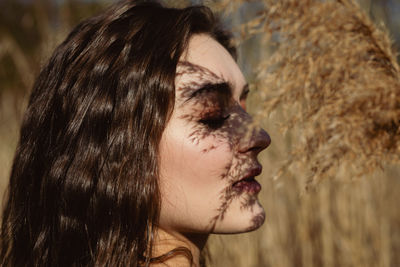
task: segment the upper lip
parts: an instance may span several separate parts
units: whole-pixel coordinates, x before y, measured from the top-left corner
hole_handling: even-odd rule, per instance
[[[262,171],[262,166],[259,164],[256,165],[248,170],[242,178],[234,182],[234,184],[235,184],[246,179],[260,175]]]

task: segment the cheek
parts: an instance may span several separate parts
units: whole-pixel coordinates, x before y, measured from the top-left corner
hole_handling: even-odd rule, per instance
[[[232,161],[233,153],[231,152],[229,143],[221,138],[210,135],[200,140],[194,140],[191,131],[178,124],[169,126],[164,133],[160,146],[160,163],[161,171],[164,182],[168,184],[175,180],[179,180],[182,185],[191,184],[194,186],[206,186],[211,183],[218,183],[224,176],[227,172]]]
[[[221,192],[227,185],[226,175],[232,163],[233,155],[228,142],[210,135],[199,142],[193,142],[191,135],[191,129],[186,125],[177,123],[172,119],[164,132],[160,145],[160,185],[162,197],[162,214],[179,217],[181,221],[183,217],[189,220],[194,216],[198,218],[193,221],[200,221],[197,219],[211,216],[213,211],[217,210],[219,206]],[[174,220],[174,217],[168,220]]]

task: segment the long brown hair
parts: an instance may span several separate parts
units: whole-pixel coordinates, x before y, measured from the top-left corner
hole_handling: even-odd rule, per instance
[[[102,14],[87,20],[78,25],[55,51],[35,82],[21,130],[19,143],[13,164],[1,228],[1,241],[0,262],[2,266],[137,266],[150,263],[152,235],[158,221],[161,197],[158,186],[158,148],[161,136],[173,108],[175,93],[174,83],[177,64],[192,35],[198,33],[210,34],[234,55],[234,50],[229,44],[229,35],[222,31],[210,10],[205,7],[190,7],[183,9],[166,8],[155,2],[133,1],[124,1],[113,5]]]

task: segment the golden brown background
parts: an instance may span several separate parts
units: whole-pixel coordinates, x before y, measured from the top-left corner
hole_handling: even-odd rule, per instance
[[[308,189],[309,181],[302,171],[307,169],[307,159],[295,168],[287,168],[279,175],[279,170],[303,135],[303,131],[311,129],[290,128],[284,133],[279,125],[286,113],[295,112],[284,105],[273,114],[265,114],[259,93],[269,94],[269,89],[261,86],[251,94],[248,105],[251,112],[262,115],[260,121],[272,136],[272,145],[259,156],[264,166],[264,172],[259,179],[263,187],[260,197],[267,214],[266,224],[257,231],[247,234],[231,236],[211,236],[209,244],[210,266],[236,266],[240,267],[271,266],[277,267],[302,266],[400,266],[400,169],[397,163],[382,162],[382,169],[376,169],[357,177],[347,168],[336,169],[340,177],[323,179]],[[0,0],[0,197],[6,186],[18,137],[19,127],[33,81],[54,48],[79,21],[102,10],[110,1],[67,0],[61,1]],[[260,61],[265,60],[277,49],[270,40],[278,39],[262,29],[252,28],[256,33],[252,34],[249,30],[244,31],[243,25],[247,25],[266,7],[264,1],[208,1],[204,2],[216,10],[223,10],[224,21],[233,29],[237,38],[240,52],[239,62],[250,82],[257,84]],[[399,47],[400,35],[400,0],[359,0],[362,8],[378,26],[387,28],[394,43],[394,48]],[[175,6],[183,6],[190,1],[165,1]],[[350,68],[343,60],[343,69]],[[202,1],[191,1],[197,5]]]

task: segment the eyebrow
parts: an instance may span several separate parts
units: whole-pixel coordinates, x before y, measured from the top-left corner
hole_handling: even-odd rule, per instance
[[[222,82],[220,83],[206,83],[203,85],[198,89],[192,92],[184,102],[186,103],[187,102],[195,98],[204,93],[211,93],[215,92],[231,96],[232,94],[232,86],[230,83],[226,82]],[[249,92],[249,85],[247,82],[242,88],[241,92],[240,99],[244,99]]]
[[[227,82],[222,82],[220,83],[207,83],[203,84],[200,88],[192,92],[187,98],[184,102],[185,103],[195,98],[196,98],[205,93],[208,94],[216,92],[224,95],[228,95],[231,96],[232,92],[232,86]]]

